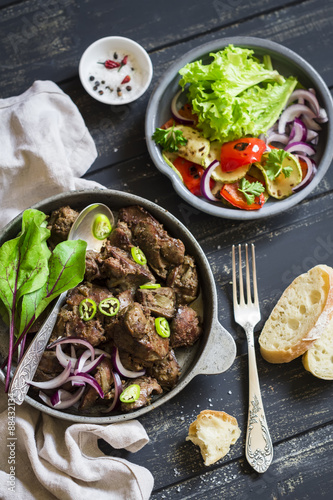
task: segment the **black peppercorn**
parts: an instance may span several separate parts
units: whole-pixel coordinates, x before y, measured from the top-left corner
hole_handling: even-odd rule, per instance
[[[132,88],[129,84],[127,87],[126,85],[126,90],[129,91],[133,90],[132,89]]]
[[[94,81],[95,77],[91,75],[89,79],[91,80],[89,81]]]

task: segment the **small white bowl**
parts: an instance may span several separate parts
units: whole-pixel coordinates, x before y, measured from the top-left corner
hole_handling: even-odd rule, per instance
[[[86,49],[81,58],[79,65],[79,76],[84,89],[94,98],[103,103],[111,105],[121,105],[129,103],[137,99],[145,93],[152,79],[153,69],[151,61],[149,56],[143,47],[133,40],[124,37],[116,36],[111,36],[97,40]],[[122,62],[125,56],[128,56],[126,64],[112,69],[106,68],[104,64],[108,59],[118,64]]]

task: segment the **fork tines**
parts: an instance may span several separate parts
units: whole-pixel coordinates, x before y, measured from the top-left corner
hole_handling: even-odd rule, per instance
[[[252,256],[252,272],[253,294],[253,301],[252,303],[251,284],[248,244],[246,242],[245,247],[245,265],[246,287],[247,299],[245,303],[244,294],[243,277],[242,262],[242,246],[240,243],[238,246],[238,263],[239,285],[239,303],[237,297],[237,290],[236,267],[235,245],[232,245],[232,270],[233,274],[232,278],[233,282],[233,301],[235,305],[243,306],[247,304],[253,304],[258,306],[258,295],[256,274],[255,253],[255,248],[254,244],[251,244]]]

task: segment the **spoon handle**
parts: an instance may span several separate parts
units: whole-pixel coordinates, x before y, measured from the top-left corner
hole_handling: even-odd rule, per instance
[[[15,371],[13,378],[10,385],[9,392],[13,401],[18,405],[22,404],[30,386],[29,382],[33,379],[35,373],[48,342],[57,319],[57,316],[61,306],[66,298],[67,292],[63,292],[59,297],[47,319],[45,321],[40,329],[37,333],[25,352]]]

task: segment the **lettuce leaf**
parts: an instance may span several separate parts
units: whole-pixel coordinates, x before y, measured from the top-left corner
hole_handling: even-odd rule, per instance
[[[198,127],[206,138],[226,142],[249,135],[257,136],[261,133],[265,133],[277,120],[286,104],[287,100],[297,84],[297,80],[293,77],[285,78],[276,71],[259,62],[257,58],[253,57],[253,51],[249,49],[244,49],[230,45],[222,51],[210,54],[213,60],[210,64],[203,64],[201,60],[188,64],[178,72],[182,77],[179,83],[182,88],[188,87],[188,98],[199,120]]]

